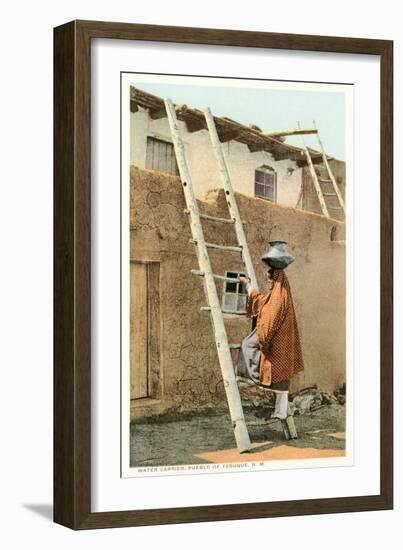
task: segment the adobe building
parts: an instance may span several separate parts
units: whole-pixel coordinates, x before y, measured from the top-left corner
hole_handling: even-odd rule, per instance
[[[181,182],[177,169],[167,121],[158,98],[132,88],[131,101],[132,125],[132,145],[130,175],[131,357],[131,418],[163,413],[226,408],[226,401],[209,312],[200,309],[206,304],[200,278],[190,272],[199,268],[193,245]],[[225,123],[221,127],[216,116],[216,122],[228,161],[236,197],[260,288],[264,290],[266,283],[266,269],[260,258],[267,250],[269,240],[286,240],[296,260],[287,270],[298,319],[305,365],[305,371],[292,380],[291,391],[316,384],[323,390],[333,391],[345,383],[345,222],[300,208],[304,205],[316,208],[304,174],[306,163],[300,149],[263,135],[258,129],[252,131],[232,128],[232,135]],[[228,212],[208,134],[194,109],[182,107],[181,129],[200,211],[215,217],[228,217]],[[243,315],[246,297],[239,285],[218,280],[217,289],[223,307],[229,342],[238,343],[250,332],[252,322]],[[214,273],[232,277],[245,272],[239,253],[209,250]],[[206,241],[224,245],[236,245],[234,226],[203,220]],[[320,171],[319,153],[312,152],[316,167]],[[296,208],[301,188],[303,192]],[[234,351],[234,363],[238,354]]]
[[[247,126],[225,117],[214,117],[217,131],[231,176],[233,189],[247,196],[263,198],[275,203],[321,213],[319,202],[307,165],[307,161],[303,149],[285,143],[277,132],[273,138],[273,132],[263,132],[253,124]],[[130,150],[131,163],[139,167],[157,170],[174,175],[179,175],[173,145],[163,99],[132,86],[130,94],[131,127]],[[221,185],[215,157],[213,153],[203,111],[184,105],[176,107],[176,113],[196,196],[203,200],[209,191]],[[341,192],[344,197],[345,183],[345,162],[328,157],[329,164],[334,171]],[[310,149],[311,158],[319,177],[325,175],[321,152]],[[329,213],[337,220],[345,218],[336,208]],[[329,198],[329,205],[337,207],[337,200]]]

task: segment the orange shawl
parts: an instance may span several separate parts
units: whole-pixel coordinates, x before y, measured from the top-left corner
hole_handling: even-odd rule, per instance
[[[290,286],[284,270],[274,270],[273,279],[270,283],[271,292],[264,294],[253,289],[249,295],[246,312],[247,317],[257,317],[256,330],[261,352],[260,363],[260,383],[268,385],[290,379],[304,368],[298,328]]]

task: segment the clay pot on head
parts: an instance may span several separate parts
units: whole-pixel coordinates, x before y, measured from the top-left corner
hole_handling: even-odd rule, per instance
[[[284,269],[294,261],[295,259],[289,251],[287,247],[287,243],[284,241],[280,241],[270,241],[269,243],[270,247],[269,251],[264,254],[261,259],[265,263],[269,266],[274,269]]]

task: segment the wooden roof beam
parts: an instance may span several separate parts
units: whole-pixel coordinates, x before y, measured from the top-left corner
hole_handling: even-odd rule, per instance
[[[318,130],[315,128],[292,128],[292,129],[280,131],[276,131],[264,132],[263,135],[270,137],[276,138],[289,136],[298,135],[317,134]]]
[[[217,128],[217,131],[220,142],[224,143],[233,140],[237,139],[240,135],[242,131],[235,129],[230,129],[230,130],[222,128],[221,130]]]
[[[193,133],[201,130],[206,129],[206,124],[202,121],[196,119],[190,120],[187,117],[184,121],[186,125],[187,130],[189,133]]]
[[[164,103],[162,99],[158,97],[131,86],[130,91],[130,98],[131,102],[134,102],[144,108],[153,109],[159,109],[164,107]]]
[[[296,160],[298,167],[303,167],[307,165],[307,160],[305,156],[301,159]],[[324,161],[323,160],[320,156],[315,156],[317,157],[311,157],[313,165],[314,164],[320,164]]]
[[[178,115],[177,118],[183,122],[185,122],[187,132],[192,133],[205,129],[205,125],[202,121],[195,117],[184,116]]]
[[[167,115],[165,107],[161,107],[163,108],[153,109],[149,109],[149,115],[152,120],[155,120],[167,117]]]
[[[207,129],[207,125],[204,116],[202,112],[196,109],[189,107],[185,104],[180,105],[176,105],[175,108],[176,114],[178,119],[184,121],[188,132],[193,133],[199,131],[203,129]]]
[[[249,142],[247,143],[249,151],[252,153],[260,151],[264,151],[267,152],[272,153],[272,149],[271,151],[267,143],[266,143],[262,140],[263,141]]]
[[[302,162],[305,158],[304,152],[302,151],[300,152],[287,152],[277,153],[276,156],[276,160],[284,160],[288,159],[296,161],[302,160]]]

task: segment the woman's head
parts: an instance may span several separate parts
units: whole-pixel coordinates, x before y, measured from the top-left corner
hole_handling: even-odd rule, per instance
[[[272,289],[275,282],[282,281],[286,278],[284,271],[284,269],[280,269],[270,268],[267,272],[267,277],[269,284],[269,288]]]
[[[274,269],[273,268],[269,268],[267,272],[267,278],[270,280],[274,279],[273,278],[274,273]]]

